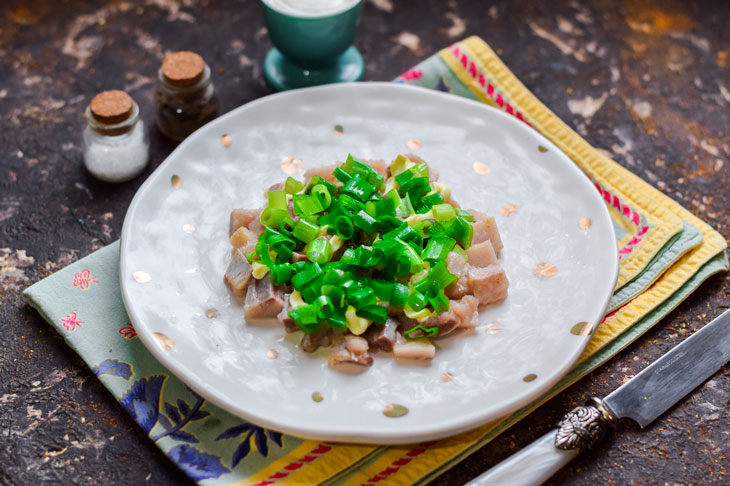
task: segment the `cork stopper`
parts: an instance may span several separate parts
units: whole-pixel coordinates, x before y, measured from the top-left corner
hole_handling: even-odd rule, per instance
[[[166,81],[174,86],[183,87],[191,86],[197,83],[203,78],[205,69],[205,62],[201,56],[191,51],[181,51],[167,55],[161,66],[161,71]]]
[[[95,119],[105,124],[117,124],[127,119],[132,114],[134,103],[131,97],[123,91],[119,90],[112,90],[99,93],[90,101],[90,111]]]

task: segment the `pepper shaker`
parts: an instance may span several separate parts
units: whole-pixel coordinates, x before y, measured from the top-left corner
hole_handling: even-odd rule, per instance
[[[158,82],[155,97],[155,101],[157,113],[157,124],[162,133],[173,140],[180,141],[206,123],[216,118],[219,114],[219,102],[213,85],[211,81],[211,70],[202,57],[191,51],[182,51],[168,55],[163,62],[158,72]]]
[[[99,93],[91,101],[86,110],[85,115],[87,124],[83,132],[84,162],[87,169],[96,178],[109,182],[122,182],[130,180],[140,174],[146,167],[149,154],[149,141],[144,122],[140,118],[138,105],[128,94],[120,90],[112,90]]]

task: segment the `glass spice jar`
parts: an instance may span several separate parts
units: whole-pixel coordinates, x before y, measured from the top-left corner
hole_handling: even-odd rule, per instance
[[[125,182],[139,175],[147,165],[149,154],[149,141],[144,122],[140,118],[138,105],[128,94],[120,90],[112,90],[99,93],[91,101],[86,110],[85,115],[87,124],[83,132],[83,154],[85,167],[94,177],[107,182]]]
[[[173,140],[180,141],[206,123],[216,118],[219,114],[219,102],[213,85],[211,81],[211,69],[198,54],[188,51],[182,51],[167,55],[158,72],[158,80],[155,98],[157,117],[157,124],[162,133]]]

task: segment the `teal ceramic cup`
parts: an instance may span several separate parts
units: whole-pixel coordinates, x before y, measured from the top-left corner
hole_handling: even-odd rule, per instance
[[[356,81],[361,78],[364,66],[362,56],[352,44],[360,20],[362,0],[343,1],[341,8],[325,9],[323,14],[318,14],[317,4],[324,4],[328,2],[313,0],[301,3],[296,0],[262,0],[265,20],[269,35],[275,47],[267,54],[264,65],[264,71],[268,82],[278,91],[330,83]],[[301,10],[296,8],[299,2]]]

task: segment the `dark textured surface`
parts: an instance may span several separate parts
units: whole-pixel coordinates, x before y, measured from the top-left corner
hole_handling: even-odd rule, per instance
[[[256,1],[149,0],[143,3],[5,0],[0,6],[0,418],[0,484],[187,484],[187,478],[144,436],[82,362],[36,313],[23,304],[20,289],[118,237],[127,205],[145,176],[117,187],[96,181],[83,170],[79,143],[83,109],[95,91],[124,88],[140,103],[145,120],[151,120],[155,71],[166,50],[196,49],[211,65],[224,112],[270,92],[261,78],[260,62],[270,45],[262,25],[260,6]],[[724,2],[584,2],[557,0],[529,2],[406,1],[372,0],[367,2],[357,44],[366,58],[366,79],[390,79],[441,47],[472,33],[484,37],[535,95],[596,146],[674,198],[728,236],[730,158],[730,5]],[[610,438],[603,448],[576,461],[551,480],[551,484],[730,484],[726,455],[730,455],[730,371],[727,367],[643,432],[631,424]],[[433,483],[440,486],[463,483],[548,430],[564,412],[592,395],[606,394],[730,305],[726,275],[716,276],[635,344]],[[172,149],[153,127],[150,173]]]

